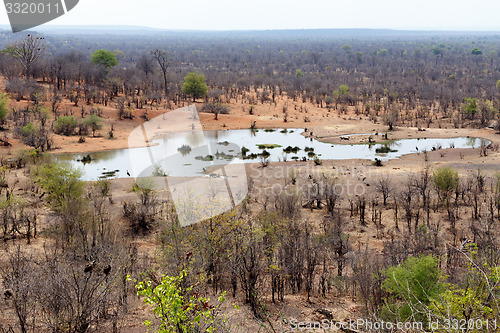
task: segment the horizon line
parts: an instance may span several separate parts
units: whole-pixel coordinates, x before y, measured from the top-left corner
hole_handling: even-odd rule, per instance
[[[231,29],[196,29],[162,28],[137,25],[115,25],[111,24],[93,25],[67,25],[52,24],[48,25],[44,25],[33,28],[32,30],[60,29],[67,28],[96,30],[108,28],[123,28],[139,30],[149,30],[177,32],[260,32],[293,31],[323,31],[334,30],[343,31],[364,30],[402,32],[477,32],[481,33],[488,32],[492,33],[496,32],[500,33],[500,27],[496,28],[464,27],[453,27],[409,28],[358,27],[342,28],[338,27],[332,28],[273,28],[251,29],[239,29],[235,28]],[[0,27],[10,28],[10,24],[0,24]]]

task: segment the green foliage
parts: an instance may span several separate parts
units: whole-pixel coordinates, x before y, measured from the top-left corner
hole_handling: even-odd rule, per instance
[[[75,116],[59,116],[57,120],[54,125],[54,132],[58,134],[62,134],[68,136],[72,135],[78,125],[78,122]]]
[[[0,52],[0,54],[2,54],[14,56],[16,55],[16,53],[13,46],[11,45],[6,46],[4,49],[3,48]]]
[[[468,286],[465,288],[461,288],[451,285],[448,286],[447,290],[440,294],[437,300],[433,301],[431,305],[431,308],[436,315],[441,315],[446,314],[446,317],[466,321],[479,319],[485,321],[489,319],[493,319],[493,312],[492,308],[488,306],[488,296],[489,294],[485,287],[486,285],[484,284]]]
[[[433,181],[436,188],[441,195],[446,198],[458,187],[459,183],[459,177],[458,172],[450,167],[443,167],[436,169],[433,173]]]
[[[208,87],[206,84],[206,80],[205,76],[201,73],[192,72],[188,73],[184,79],[184,82],[182,86],[182,91],[187,95],[191,95],[193,98],[193,100],[206,96],[208,91]]]
[[[340,85],[338,91],[341,96],[345,96],[349,94],[349,91],[350,89],[348,85]]]
[[[341,48],[343,48],[341,49],[348,53],[351,52],[352,48],[352,46],[348,44],[344,44]]]
[[[460,286],[449,284],[446,285],[446,290],[433,300],[430,307],[434,315],[445,320],[461,320],[466,322],[475,321],[474,329],[470,332],[482,332],[488,320],[493,320],[498,314],[498,308],[490,299],[498,297],[499,288],[498,284],[500,277],[500,268],[491,266],[486,263],[481,265],[478,261],[477,256],[477,244],[472,244],[467,246],[469,258],[468,268],[464,276],[464,280]],[[482,321],[483,327],[477,323]]]
[[[107,69],[108,69],[117,65],[118,65],[118,63],[117,56],[111,51],[110,51],[102,49],[95,51],[91,56],[91,62],[96,65],[101,66],[102,66]]]
[[[31,122],[24,126],[21,130],[21,135],[23,143],[32,147],[37,148],[37,139],[39,135],[40,132],[38,126]]]
[[[84,182],[80,180],[82,173],[79,169],[76,169],[68,165],[60,163],[52,163],[39,166],[32,171],[32,177],[47,194],[47,199],[51,206],[56,212],[66,208],[73,203],[80,201],[84,192]]]
[[[95,136],[95,131],[99,130],[103,127],[102,126],[103,119],[98,116],[94,114],[92,114],[88,116],[83,120],[83,124],[91,129],[92,131],[93,136]]]
[[[429,305],[432,299],[438,295],[443,289],[443,285],[441,281],[441,272],[438,266],[438,260],[432,256],[409,257],[402,265],[390,267],[384,272],[385,278],[382,285],[383,289],[391,295],[397,302],[395,303],[391,302],[384,310],[385,315],[393,319],[406,320],[421,311],[424,307]]]
[[[476,47],[474,47],[471,52],[472,55],[482,55],[482,51]]]
[[[8,114],[8,110],[7,105],[9,104],[10,100],[9,95],[5,93],[1,92],[0,93],[0,125],[3,125]]]
[[[152,321],[148,320],[144,322],[148,329],[153,329],[157,333],[211,332],[216,332],[216,323],[213,308],[210,304],[210,299],[201,296],[196,290],[196,285],[192,285],[185,288],[182,287],[186,279],[187,274],[187,270],[182,270],[178,276],[173,276],[163,275],[161,279],[161,283],[156,286],[150,281],[142,282],[138,282],[136,286],[138,295],[145,297],[144,302],[152,306],[152,311],[156,317],[160,322],[159,327],[155,329]],[[225,292],[219,298],[220,303],[225,302]]]
[[[36,105],[33,110],[37,117],[40,121],[41,124],[45,125],[52,115],[52,113],[50,109],[45,107],[43,107],[40,105]]]
[[[473,115],[477,113],[478,106],[477,99],[475,98],[464,98],[464,99],[466,103],[465,108],[466,112],[470,115]]]
[[[305,76],[304,75],[301,69],[296,69],[295,74],[295,75],[297,78],[301,77]]]
[[[388,52],[388,50],[386,49],[382,49],[376,53],[379,54],[377,55],[386,56]]]
[[[498,80],[496,86],[497,89],[500,90],[500,80]]]

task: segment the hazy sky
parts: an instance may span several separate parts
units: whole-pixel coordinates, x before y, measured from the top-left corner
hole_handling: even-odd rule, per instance
[[[500,30],[500,0],[331,0],[258,0],[248,1],[226,0],[81,0],[78,6],[64,16],[54,20],[49,24],[66,25],[135,25],[169,29],[212,30],[333,28],[372,28],[417,29],[480,30]],[[0,24],[8,24],[8,19],[4,8],[0,12]]]

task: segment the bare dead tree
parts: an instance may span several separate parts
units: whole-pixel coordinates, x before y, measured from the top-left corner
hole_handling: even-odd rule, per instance
[[[375,185],[377,190],[382,194],[384,207],[385,206],[387,205],[387,200],[389,197],[394,188],[389,175],[387,174],[377,179],[376,185]]]
[[[3,279],[3,283],[5,290],[5,296],[8,302],[12,302],[19,324],[21,332],[25,333],[34,329],[34,321],[36,309],[35,303],[34,282],[36,278],[33,271],[33,263],[31,257],[22,251],[19,245],[15,250],[9,253],[8,264],[0,266],[0,275]]]
[[[164,86],[164,91],[166,96],[168,96],[168,81],[167,76],[168,70],[171,65],[172,62],[166,51],[158,50],[159,49],[156,50],[151,52],[152,55],[156,61],[158,65],[159,66],[163,76]]]
[[[319,263],[319,259],[320,245],[314,238],[311,231],[311,227],[307,221],[305,224],[305,231],[304,235],[305,237],[304,241],[305,263],[305,284],[307,295],[307,301],[310,302],[310,297],[313,287],[315,276],[315,271],[316,267]]]
[[[28,34],[26,38],[19,40],[10,46],[8,50],[12,55],[13,57],[17,59],[23,68],[27,79],[30,75],[32,66],[37,60],[46,50],[46,46],[43,37],[36,37],[32,34]]]
[[[427,164],[422,171],[415,177],[413,179],[413,183],[416,190],[422,199],[422,205],[424,210],[426,214],[426,221],[428,227],[430,223],[430,192],[432,181],[430,172],[430,168]]]
[[[405,218],[407,223],[408,233],[412,234],[412,229],[411,224],[413,217],[413,212],[415,204],[414,194],[415,194],[413,187],[411,186],[411,182],[408,181],[407,183],[403,185],[403,188],[400,193],[400,202],[405,212]]]

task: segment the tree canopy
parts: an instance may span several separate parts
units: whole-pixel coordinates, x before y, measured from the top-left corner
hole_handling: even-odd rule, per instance
[[[33,172],[33,176],[35,180],[41,188],[48,192],[48,201],[52,208],[56,211],[66,208],[66,206],[80,199],[84,192],[85,183],[81,181],[82,171],[73,167],[59,163],[49,163],[51,164],[42,165],[36,168]]]
[[[103,119],[98,116],[94,114],[92,114],[88,116],[83,120],[83,124],[89,127],[90,127],[93,136],[95,136],[95,131],[102,129],[102,125]]]
[[[192,72],[185,75],[184,82],[182,86],[182,91],[187,95],[191,95],[193,98],[193,100],[206,96],[208,91],[208,87],[206,84],[206,79],[203,73]]]
[[[458,187],[459,181],[459,177],[458,172],[450,167],[442,167],[435,170],[433,174],[433,180],[437,190],[445,197],[449,196],[452,191]]]
[[[482,51],[476,47],[474,47],[471,52],[472,55],[482,55]]]
[[[181,284],[186,283],[187,270],[182,270],[178,276],[173,276],[163,275],[161,278],[161,283],[155,286],[151,281],[147,281],[137,282],[136,288],[139,296],[144,296],[144,302],[152,306],[152,311],[160,322],[159,327],[154,331],[158,333],[172,333],[201,331],[208,332],[216,332],[217,326],[214,319],[214,307],[210,304],[210,299],[201,296],[194,285],[183,288]],[[151,330],[154,328],[153,322],[149,320],[143,323]],[[221,304],[226,300],[224,292],[218,299]]]
[[[421,309],[430,303],[431,299],[437,296],[443,290],[443,286],[440,280],[442,274],[438,266],[438,260],[432,256],[422,256],[420,257],[410,257],[403,263],[397,266],[389,267],[385,272],[386,277],[382,285],[384,290],[392,294],[398,300],[403,300],[406,304],[396,308],[400,319],[405,320],[411,316],[414,309]],[[390,308],[393,304],[387,306]]]
[[[93,64],[102,66],[108,69],[117,65],[118,65],[118,60],[116,55],[111,51],[110,51],[102,49],[95,51],[91,56],[91,61]]]

